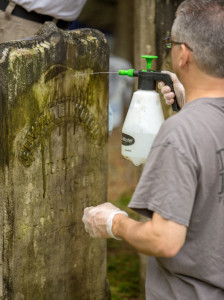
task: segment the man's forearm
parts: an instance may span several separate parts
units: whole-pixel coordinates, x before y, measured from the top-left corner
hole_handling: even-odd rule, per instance
[[[152,220],[145,222],[138,222],[125,216],[121,210],[109,202],[93,207],[88,207],[84,209],[84,214],[82,220],[85,225],[85,229],[93,238],[108,238],[110,237],[121,238],[125,240],[138,251],[150,256],[161,257],[172,257],[178,253],[185,241],[187,228],[185,226],[164,218],[155,212],[153,213]]]
[[[139,252],[143,253],[149,256],[162,257],[172,257],[176,255],[184,244],[186,233],[186,227],[168,220],[163,219],[163,218],[154,212],[153,219],[146,222],[139,222],[129,218],[123,215],[119,214],[114,217],[113,226],[112,228],[114,235],[123,239],[126,241]]]

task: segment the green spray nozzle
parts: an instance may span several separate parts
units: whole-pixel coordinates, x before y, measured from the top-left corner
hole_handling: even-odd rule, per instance
[[[157,59],[159,57],[157,56],[143,55],[141,57],[146,59],[147,65],[147,70],[151,70],[151,67],[153,59]]]
[[[128,69],[130,70],[119,70],[118,74],[121,75],[125,75],[131,77],[135,76],[134,75],[134,71],[136,70],[132,69]]]
[[[138,72],[140,72],[133,69],[128,69],[130,70],[120,70],[118,71],[118,75],[125,75],[131,77],[138,76]],[[147,65],[147,70],[141,70],[146,72],[151,70],[151,67],[153,59],[159,58],[158,57],[158,56],[142,55],[141,57],[146,59]]]

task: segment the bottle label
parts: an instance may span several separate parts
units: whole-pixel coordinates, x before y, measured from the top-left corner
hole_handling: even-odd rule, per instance
[[[122,145],[127,146],[133,145],[135,143],[135,139],[131,136],[124,133],[122,133]]]

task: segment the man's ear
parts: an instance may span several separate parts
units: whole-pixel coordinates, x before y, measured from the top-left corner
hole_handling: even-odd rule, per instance
[[[183,44],[181,44],[180,47],[181,48],[179,61],[179,67],[183,67],[182,68],[187,66],[190,60],[190,55],[191,57],[190,50]]]

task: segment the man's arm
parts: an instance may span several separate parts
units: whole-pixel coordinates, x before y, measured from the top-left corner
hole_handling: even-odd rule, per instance
[[[150,256],[161,257],[172,257],[176,255],[184,244],[186,235],[187,228],[184,226],[170,220],[165,219],[158,214],[154,212],[152,219],[146,222],[139,222],[132,219],[123,214],[124,212],[107,201],[106,203],[93,207],[87,207],[84,211],[83,221],[85,225],[85,229],[92,237],[103,238],[107,238],[111,237],[118,238],[122,238],[138,251]]]
[[[162,257],[173,257],[179,252],[185,241],[186,234],[187,228],[183,225],[181,225],[175,222],[165,219],[158,214],[154,212],[152,219],[146,222],[138,222],[125,216],[126,215],[119,214],[115,215],[113,222],[112,229],[114,235],[123,239],[126,241],[139,252],[143,253],[149,256]]]

